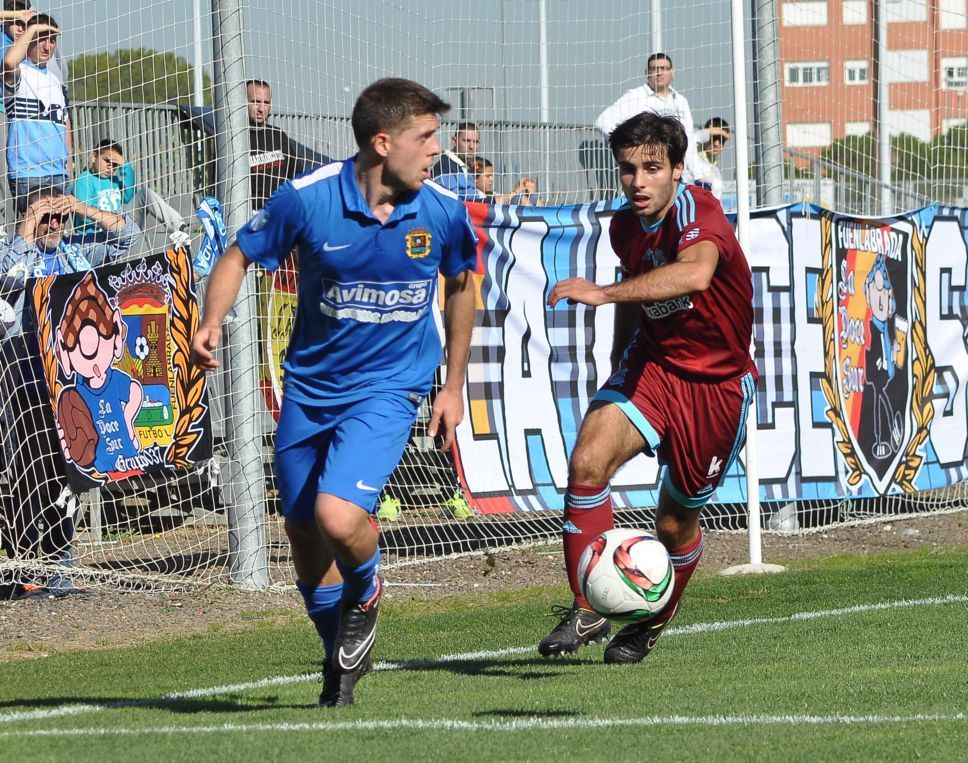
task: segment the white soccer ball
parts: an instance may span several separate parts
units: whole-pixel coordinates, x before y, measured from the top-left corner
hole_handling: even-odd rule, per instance
[[[593,609],[604,616],[638,620],[648,619],[663,609],[671,597],[674,583],[674,571],[667,549],[652,535],[639,529],[613,529],[602,534],[590,543],[579,560],[578,577],[583,594]]]

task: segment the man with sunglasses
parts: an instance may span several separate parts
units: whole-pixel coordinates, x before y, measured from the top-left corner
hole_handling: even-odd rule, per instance
[[[43,586],[18,582],[13,594],[18,597],[55,597],[75,592],[68,570],[73,561],[73,496],[67,489],[60,457],[60,447],[46,391],[35,337],[21,325],[28,278],[79,272],[121,258],[137,244],[141,232],[137,225],[124,216],[92,207],[54,189],[43,189],[30,196],[25,215],[13,240],[0,246],[0,297],[14,306],[14,319],[0,344],[0,459],[10,481],[10,495],[5,498],[2,544],[10,559],[42,557],[62,565],[65,571],[50,576]],[[91,218],[99,228],[95,235],[79,237],[66,235],[72,215]]]
[[[41,13],[29,19],[22,34],[8,47],[3,56],[3,85],[5,110],[8,118],[7,151],[8,180],[18,217],[26,213],[27,197],[34,191],[45,187],[66,190],[72,153],[71,130],[66,89],[57,71],[49,65],[54,58],[60,31],[56,22],[50,15]]]

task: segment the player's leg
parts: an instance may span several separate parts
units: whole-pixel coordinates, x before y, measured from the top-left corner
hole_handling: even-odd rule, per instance
[[[378,608],[382,593],[382,582],[378,574],[380,559],[377,530],[371,520],[380,493],[402,456],[419,404],[402,395],[373,396],[347,407],[333,433],[316,500],[316,520],[322,535],[329,543],[343,582],[340,619],[334,658],[335,667],[340,676],[339,705],[353,703],[355,683],[370,670],[372,649],[375,642]]]
[[[335,703],[339,689],[339,680],[334,667],[333,658],[339,622],[342,593],[342,581],[333,561],[333,554],[329,544],[323,537],[316,523],[315,510],[319,479],[321,475],[330,435],[324,428],[328,423],[320,411],[313,411],[284,400],[277,432],[275,465],[287,536],[296,577],[296,586],[303,598],[307,613],[323,644],[323,688],[318,702],[324,707]]]
[[[636,663],[645,658],[654,647],[660,635],[678,611],[682,595],[702,556],[705,542],[699,520],[701,510],[711,497],[745,442],[747,413],[755,392],[755,379],[752,374],[718,384],[696,384],[674,379],[667,381],[680,405],[679,415],[670,418],[660,453],[667,464],[656,517],[656,535],[669,551],[675,574],[673,591],[669,601],[660,613],[645,622],[632,624],[618,632],[605,650],[605,661],[611,663]]]
[[[656,516],[656,535],[669,551],[674,570],[674,587],[670,598],[663,610],[645,622],[629,624],[616,634],[605,649],[604,660],[608,663],[634,663],[642,661],[654,647],[661,633],[677,613],[682,594],[700,560],[704,548],[703,535],[699,521],[700,508],[683,506],[674,496],[667,480],[663,484]]]
[[[574,598],[572,607],[560,611],[561,621],[539,645],[539,651],[544,657],[574,652],[584,645],[607,638],[610,631],[609,621],[591,610],[581,591],[578,576],[578,564],[583,551],[595,537],[614,526],[611,500],[608,482],[617,469],[646,446],[646,440],[618,405],[612,402],[596,401],[591,406],[581,425],[577,441],[569,463],[569,478],[565,501],[562,535],[567,576]]]

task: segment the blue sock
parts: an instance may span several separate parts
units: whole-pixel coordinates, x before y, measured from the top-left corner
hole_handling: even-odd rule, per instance
[[[331,657],[333,653],[340,617],[340,607],[343,586],[340,584],[329,586],[310,587],[297,580],[296,586],[303,597],[309,618],[313,623],[319,635],[323,642],[326,656]]]
[[[353,568],[346,565],[337,558],[336,564],[343,578],[343,600],[355,603],[364,601],[375,593],[375,579],[381,557],[379,546],[372,558],[357,567]]]

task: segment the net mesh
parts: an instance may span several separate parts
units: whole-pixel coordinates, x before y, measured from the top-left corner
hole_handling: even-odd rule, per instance
[[[282,160],[303,168],[356,152],[348,117],[357,94],[372,81],[388,74],[416,79],[453,103],[439,136],[448,149],[458,122],[474,121],[482,137],[478,153],[493,162],[496,196],[512,195],[524,176],[533,180],[536,204],[561,205],[615,198],[618,182],[595,120],[606,107],[644,82],[648,52],[661,48],[675,64],[673,87],[689,101],[696,131],[716,116],[734,125],[729,8],[727,0],[668,3],[481,2],[297,1],[95,3],[68,0],[48,6],[60,29],[55,60],[70,100],[70,184],[94,163],[93,150],[105,138],[119,144],[134,173],[136,194],[123,208],[139,223],[144,235],[127,259],[163,250],[185,233],[196,252],[203,238],[194,210],[206,195],[215,193],[218,169],[212,83],[221,49],[213,37],[213,11],[234,19],[242,39],[242,75],[271,85],[271,123],[288,137]],[[931,202],[968,205],[968,57],[968,13],[964,0],[891,2],[755,2],[745,38],[751,69],[751,148],[754,203],[810,200],[845,213],[899,212]],[[52,460],[58,440],[42,437],[44,400],[19,371],[25,352],[10,335],[0,376],[4,397],[3,576],[21,581],[57,579],[68,565],[74,581],[134,587],[167,587],[230,580],[234,550],[232,506],[246,491],[237,462],[236,425],[227,418],[229,381],[224,371],[209,377],[215,457],[171,478],[137,478],[78,495],[65,493]],[[394,559],[452,553],[558,535],[561,517],[544,511],[494,517],[475,513],[461,494],[452,458],[433,449],[424,411],[380,505],[386,507],[383,542]],[[270,274],[258,273],[256,279],[263,394],[255,421],[267,500],[261,511],[270,584],[290,580],[288,554],[271,464],[273,429],[273,361],[284,347],[291,302]],[[964,506],[964,486],[874,501],[801,502],[767,507],[765,527],[781,531]],[[724,207],[735,208],[737,166],[728,142],[717,164]],[[744,506],[714,505],[704,513],[708,528],[743,530]],[[9,241],[19,232],[12,189],[4,182],[4,228]],[[651,508],[621,512],[620,524],[651,523]],[[6,129],[9,137],[17,106],[15,88],[8,87]],[[878,48],[876,10],[886,14],[887,40]],[[12,179],[16,172],[9,151],[0,169]],[[780,138],[779,153],[770,153],[771,128]],[[779,184],[779,196],[765,196],[768,182]],[[890,133],[889,151],[881,151],[883,132]]]

